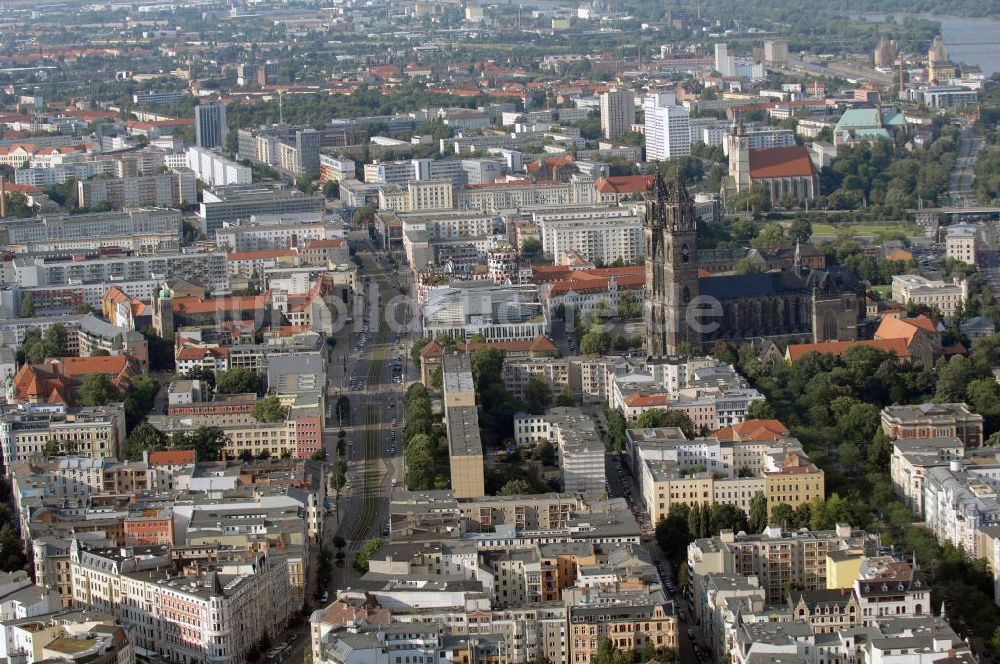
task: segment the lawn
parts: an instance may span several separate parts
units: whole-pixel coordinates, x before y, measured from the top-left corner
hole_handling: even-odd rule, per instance
[[[837,235],[841,229],[849,230],[855,235],[872,235],[882,232],[894,234],[899,233],[906,235],[914,235],[919,234],[923,231],[919,226],[898,223],[894,224],[879,224],[865,223],[837,224],[811,223],[813,234],[824,235]]]

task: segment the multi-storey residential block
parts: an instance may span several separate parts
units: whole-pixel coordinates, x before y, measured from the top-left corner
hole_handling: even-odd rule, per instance
[[[630,90],[613,90],[600,94],[600,113],[602,129],[602,133],[605,138],[615,138],[628,131],[635,120],[635,102],[634,93]]]
[[[902,438],[893,441],[893,450],[890,463],[891,478],[896,491],[901,494],[908,506],[918,515],[923,515],[924,485],[927,470],[931,468],[950,465],[951,460],[962,459],[965,455],[965,445],[960,438],[947,436],[928,438]]]
[[[252,181],[251,169],[247,166],[236,163],[209,149],[193,146],[188,148],[185,154],[185,163],[198,179],[210,186],[249,185]]]
[[[557,407],[550,409],[543,415],[536,416],[524,414],[514,415],[515,442],[521,446],[546,441],[551,442],[557,450],[557,461],[562,473],[562,491],[569,493],[588,493],[597,495],[604,491],[605,477],[604,446],[597,433],[593,419],[578,408]]]
[[[84,258],[58,260],[43,258],[18,258],[13,262],[14,280],[21,287],[58,286],[85,283],[110,283],[118,281],[140,281],[154,275],[161,279],[181,278],[202,284],[214,293],[229,293],[229,272],[225,254],[221,252],[144,255],[94,255]]]
[[[181,215],[180,210],[164,209],[133,209],[119,212],[107,212],[73,215],[62,214],[46,215],[29,220],[20,220],[15,223],[0,224],[0,239],[5,244],[22,244],[34,242],[128,236],[139,234],[180,233]]]
[[[78,181],[77,185],[78,199],[81,207],[96,207],[106,202],[112,209],[139,207],[179,207],[197,202],[196,175],[189,170],[178,172],[116,178],[98,178]]]
[[[268,555],[245,550],[204,547],[204,551],[167,551],[164,546],[151,549],[90,549],[75,539],[71,548],[74,604],[108,612],[130,628],[137,646],[172,661],[185,662],[240,662],[265,632],[280,628],[298,607],[292,598],[287,557],[274,553]]]
[[[876,549],[879,541],[866,533],[841,524],[831,531],[807,531],[787,532],[776,526],[770,526],[761,534],[737,534],[727,531],[713,538],[697,540],[688,546],[688,566],[694,577],[702,577],[713,572],[758,577],[768,604],[784,602],[787,585],[794,582],[806,590],[826,588],[826,556],[828,552],[846,548],[858,548],[870,556]],[[696,588],[694,604],[698,616],[705,601],[704,590]]]
[[[676,98],[672,95],[655,94],[647,97],[643,105],[645,116],[646,155],[647,161],[665,160],[690,154],[691,138],[689,111],[684,107],[675,105]]]
[[[113,404],[101,407],[68,408],[64,405],[24,405],[5,410],[0,417],[0,445],[2,449],[4,466],[10,471],[15,464],[43,454],[52,442],[56,450],[73,455],[80,455],[95,458],[118,458],[125,436],[124,412],[121,406]]]
[[[619,261],[629,264],[635,263],[644,256],[644,245],[642,233],[642,220],[631,208],[582,208],[575,215],[573,210],[557,211],[538,211],[532,215],[541,232],[543,250],[560,262],[564,256],[576,253],[594,262],[612,263]]]

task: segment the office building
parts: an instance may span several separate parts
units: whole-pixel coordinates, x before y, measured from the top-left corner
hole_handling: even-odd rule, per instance
[[[666,160],[677,157],[690,155],[691,137],[689,112],[686,108],[673,104],[670,97],[657,93],[646,98],[644,103],[645,121],[646,161]]]
[[[539,298],[539,289],[534,286],[505,286],[482,280],[456,282],[448,286],[436,288],[427,293],[423,309],[423,323],[425,336],[433,338],[443,333],[462,340],[480,333],[489,341],[531,340],[546,332],[546,324]]]
[[[226,187],[217,187],[203,192],[203,200],[200,205],[199,216],[202,226],[202,231],[210,238],[214,238],[216,232],[226,223],[249,222],[253,216],[264,215],[283,215],[291,213],[323,213],[325,208],[325,197],[321,194],[306,194],[296,189],[281,189],[260,185],[234,185]]]
[[[132,95],[133,102],[136,106],[153,105],[168,105],[183,101],[185,94],[184,90],[165,90],[161,91],[153,91],[141,93],[136,93]]]
[[[611,90],[600,95],[600,113],[602,133],[605,138],[615,138],[628,131],[635,120],[635,100],[633,90]]]
[[[226,124],[226,106],[222,103],[209,103],[195,106],[195,120],[196,142],[197,147],[206,148],[215,148],[224,146],[228,130]]]

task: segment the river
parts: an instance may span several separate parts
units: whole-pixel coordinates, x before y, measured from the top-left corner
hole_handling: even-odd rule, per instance
[[[956,63],[978,66],[987,77],[1000,71],[1000,37],[1000,20],[991,18],[966,18],[930,15],[917,15],[915,16],[940,23],[943,40],[951,58]],[[881,23],[885,18],[885,14],[865,14],[863,18]],[[896,21],[902,20],[903,15],[896,14]],[[978,42],[973,44],[962,45],[962,42]],[[993,43],[980,43],[990,41]]]

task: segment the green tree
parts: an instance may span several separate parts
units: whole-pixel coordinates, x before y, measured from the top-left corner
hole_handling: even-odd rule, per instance
[[[529,413],[535,415],[539,415],[543,414],[551,403],[552,399],[552,390],[546,378],[539,374],[532,374],[524,389],[524,401]]]
[[[288,410],[280,401],[277,397],[272,395],[263,398],[256,401],[252,411],[253,417],[260,422],[280,422],[285,420],[287,416]]]
[[[46,350],[40,334],[37,330],[29,330],[25,335],[18,353],[18,360],[21,363],[38,364],[43,363],[46,358]]]
[[[102,406],[112,402],[120,400],[121,396],[106,374],[93,373],[85,375],[82,381],[79,390],[79,402],[84,406]]]
[[[262,383],[260,375],[255,371],[241,367],[237,367],[222,372],[218,375],[216,388],[219,393],[226,394],[240,394],[249,393],[260,394],[262,387]]]
[[[624,450],[627,444],[626,435],[626,421],[622,411],[619,409],[609,410],[606,417],[607,421],[607,430],[605,434],[605,444],[612,452],[620,452]]]
[[[559,407],[573,407],[577,405],[577,401],[569,387],[567,385],[556,398],[555,405]]]
[[[532,485],[524,479],[512,479],[505,483],[499,490],[498,495],[503,496],[509,496],[522,495],[534,493]]]
[[[502,369],[505,355],[503,351],[493,348],[478,348],[473,353],[471,359],[472,371],[474,379],[476,392],[480,395],[493,385],[502,385]]]
[[[788,236],[791,241],[804,243],[808,242],[812,235],[812,227],[810,222],[806,219],[795,219],[792,223],[788,231]]]
[[[687,413],[679,410],[671,410],[654,408],[643,412],[637,419],[632,428],[644,428],[679,427],[689,438],[693,438],[695,434],[694,425]]]
[[[337,419],[339,424],[342,425],[350,419],[350,399],[345,394],[338,397],[335,408]]]
[[[25,293],[22,298],[19,310],[19,315],[23,318],[31,318],[35,316],[35,305],[31,293]]]
[[[771,511],[771,516],[769,522],[786,528],[794,524],[794,510],[790,504],[784,503],[779,503],[774,506]]]
[[[768,250],[772,250],[781,245],[784,241],[784,229],[779,223],[770,223],[763,226],[758,234],[751,243],[754,248]]]
[[[167,439],[166,435],[147,421],[143,421],[128,434],[123,452],[126,459],[132,461],[142,460],[143,451],[157,451],[167,449]]]
[[[175,449],[194,449],[197,461],[210,461],[217,460],[226,440],[222,430],[217,427],[207,427],[203,426],[191,431],[185,432],[179,431],[174,433],[171,438],[171,446]]]
[[[592,355],[602,355],[607,353],[611,345],[611,336],[600,326],[595,325],[586,333],[580,341],[580,351],[585,354]]]
[[[374,220],[375,214],[375,208],[370,204],[366,204],[355,209],[352,214],[352,223],[357,227]]]
[[[382,543],[380,539],[370,539],[365,543],[357,553],[355,557],[354,564],[355,569],[361,572],[367,572],[371,556],[378,552],[381,547]]]
[[[53,324],[45,332],[43,336],[43,343],[48,357],[64,357],[68,355],[68,333],[65,327],[61,324]]]
[[[533,260],[541,257],[542,253],[542,244],[538,239],[531,237],[524,239],[521,245],[521,255],[528,260]]]
[[[762,492],[757,492],[751,500],[748,523],[750,532],[755,533],[761,533],[768,524],[768,508],[766,495]]]
[[[215,372],[203,366],[197,366],[184,373],[182,377],[188,380],[201,380],[208,384],[211,389],[215,389],[217,378]]]
[[[407,442],[404,452],[404,460],[406,468],[405,481],[407,489],[419,491],[433,489],[436,472],[434,452],[435,447],[427,434],[420,434],[415,436]]]
[[[953,355],[948,361],[942,358],[938,361],[935,368],[938,376],[935,394],[935,401],[941,403],[962,402],[966,395],[966,388],[972,376],[972,368],[968,359],[961,355]]]

